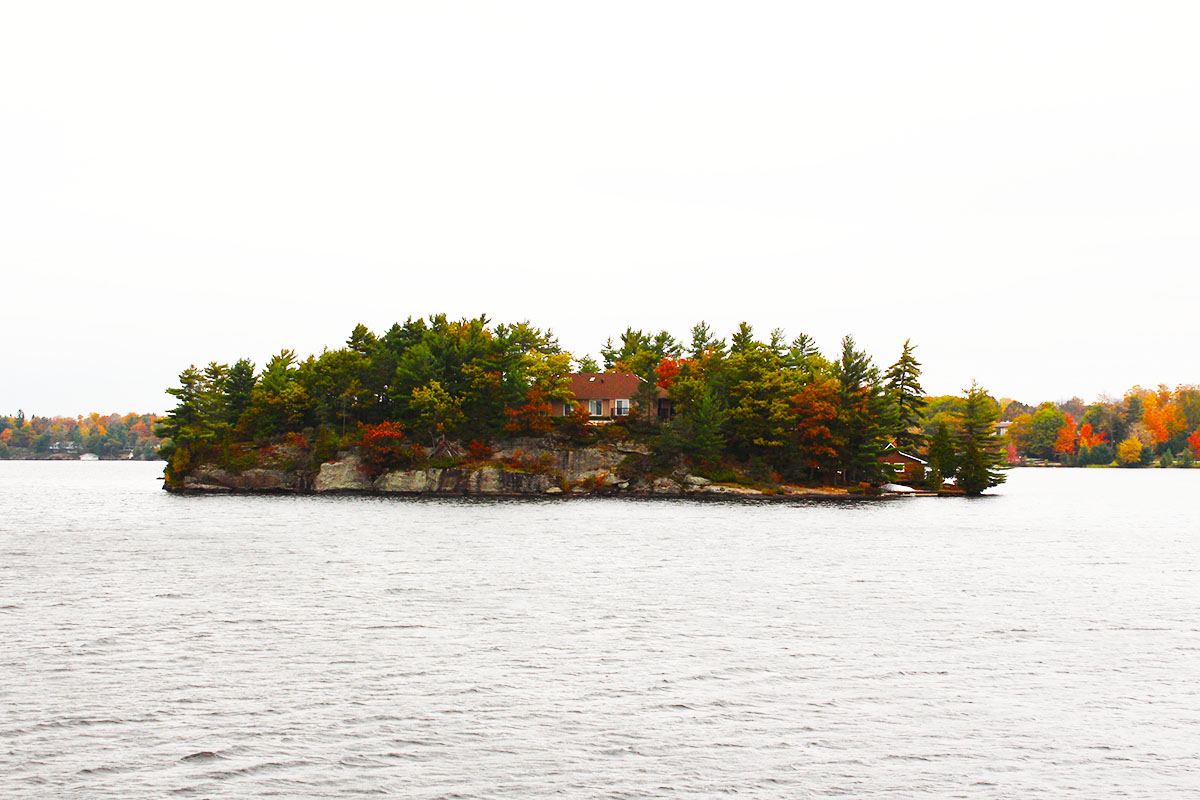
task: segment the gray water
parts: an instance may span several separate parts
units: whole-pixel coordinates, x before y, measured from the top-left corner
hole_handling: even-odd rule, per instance
[[[1194,797],[1200,786],[1200,534],[1194,514],[1200,471],[1016,470],[992,498],[765,505],[600,500],[481,502],[309,497],[174,497],[159,490],[160,464],[0,462],[0,798],[271,797],[537,798],[548,797]]]

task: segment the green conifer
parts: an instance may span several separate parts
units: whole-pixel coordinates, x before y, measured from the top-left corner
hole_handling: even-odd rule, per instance
[[[962,455],[957,477],[957,484],[969,495],[978,495],[987,489],[1003,483],[1006,476],[999,470],[1004,458],[1000,440],[995,433],[994,424],[999,414],[995,403],[974,381],[967,393],[963,414]]]

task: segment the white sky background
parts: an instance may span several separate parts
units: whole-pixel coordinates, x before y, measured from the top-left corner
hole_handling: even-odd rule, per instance
[[[744,318],[765,338],[771,327],[812,334],[829,356],[848,332],[885,367],[912,337],[931,393],[957,393],[974,378],[995,395],[1035,401],[1122,392],[1133,384],[1199,382],[1200,226],[1200,3],[542,3],[2,3],[0,22],[0,413],[62,414],[164,410],[172,404],[163,391],[189,363],[267,358],[287,346],[303,355],[340,346],[359,320],[380,334],[395,321],[436,312],[550,326],[568,351],[593,353],[627,326],[669,330],[682,340],[701,318],[726,335]]]

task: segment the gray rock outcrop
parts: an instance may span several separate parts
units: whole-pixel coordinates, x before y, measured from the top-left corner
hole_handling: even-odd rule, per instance
[[[294,473],[273,469],[256,468],[235,472],[213,467],[204,467],[185,477],[182,484],[183,489],[189,491],[287,492],[301,491],[304,487],[301,478]]]
[[[493,467],[484,467],[476,469],[452,468],[438,468],[392,471],[380,476],[371,487],[380,493],[423,494],[429,493],[469,495],[519,495],[542,494],[557,484],[550,474],[508,471]]]
[[[372,483],[368,475],[361,469],[362,461],[353,453],[339,453],[337,460],[323,463],[314,481],[313,488],[316,493],[370,491],[372,487]]]

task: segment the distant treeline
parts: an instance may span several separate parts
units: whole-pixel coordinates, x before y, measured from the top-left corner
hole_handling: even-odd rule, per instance
[[[1077,397],[1065,402],[1046,402],[1033,406],[1014,401],[1006,401],[1002,415],[1009,460],[1018,463],[1028,458],[1054,461],[1070,466],[1079,466],[1116,464],[1129,467],[1150,465],[1190,467],[1200,455],[1200,386],[1180,385],[1173,389],[1161,384],[1154,390],[1134,386],[1120,399],[1102,398],[1089,405]],[[954,408],[953,399],[931,403],[931,411]]]
[[[93,412],[86,416],[68,417],[57,416],[53,417],[26,416],[20,409],[15,416],[0,416],[0,459],[68,457],[89,453],[106,458],[156,459],[161,440],[153,431],[161,417],[154,414],[112,414],[105,416]]]
[[[357,325],[342,348],[301,359],[288,349],[270,359],[260,372],[249,359],[183,370],[178,387],[168,390],[178,401],[157,430],[171,441],[163,448],[170,483],[202,463],[244,470],[266,449],[286,443],[292,453],[303,449],[309,468],[344,448],[369,443],[396,464],[417,462],[431,451],[453,459],[486,452],[489,442],[518,435],[555,434],[584,444],[602,437],[640,440],[651,450],[643,469],[664,471],[682,467],[717,478],[750,476],[754,481],[835,485],[882,481],[888,475],[879,458],[890,445],[914,453],[926,453],[926,401],[919,380],[921,366],[908,342],[890,368],[882,369],[847,335],[836,353],[826,357],[806,334],[789,339],[777,328],[762,338],[745,322],[725,340],[701,321],[682,342],[670,333],[628,329],[602,347],[603,364],[562,351],[552,333],[527,323],[493,324],[485,317],[455,321],[439,315],[394,324],[383,336]],[[997,468],[1004,454],[992,427],[1001,409],[980,387],[972,386],[947,418],[931,468],[938,486],[952,475],[967,492],[978,492],[1003,480]],[[585,407],[568,416],[554,414],[570,396],[570,373],[603,371],[633,373],[644,379],[630,415],[603,426],[589,425]],[[669,420],[658,419],[660,389],[672,401]]]

